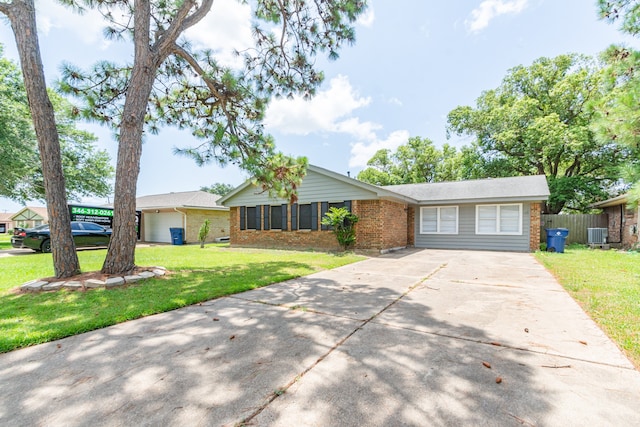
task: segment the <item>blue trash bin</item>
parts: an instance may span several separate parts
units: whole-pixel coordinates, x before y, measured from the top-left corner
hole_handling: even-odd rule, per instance
[[[171,238],[173,246],[174,245],[183,245],[184,241],[184,232],[183,228],[170,228]]]
[[[565,228],[553,228],[549,229],[546,229],[547,237],[546,243],[548,252],[553,252],[564,253],[565,242],[567,237],[569,233],[569,230]]]

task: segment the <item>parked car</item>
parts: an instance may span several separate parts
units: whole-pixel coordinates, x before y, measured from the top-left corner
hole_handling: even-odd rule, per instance
[[[89,222],[71,221],[71,227],[72,233],[76,248],[85,247],[108,246],[112,231],[104,227],[94,223]],[[28,248],[40,252],[51,252],[50,230],[48,224],[29,229],[15,228],[14,233],[11,239],[11,243],[14,248]]]

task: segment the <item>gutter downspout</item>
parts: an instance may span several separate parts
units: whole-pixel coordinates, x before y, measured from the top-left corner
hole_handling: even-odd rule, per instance
[[[187,243],[186,235],[187,231],[187,225],[186,220],[187,215],[186,212],[183,212],[178,209],[179,208],[173,207],[174,211],[183,215],[183,224],[184,234],[183,239],[184,237],[184,243]]]

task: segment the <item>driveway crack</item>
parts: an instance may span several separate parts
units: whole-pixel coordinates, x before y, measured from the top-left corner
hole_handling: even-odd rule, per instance
[[[447,266],[447,263],[441,265],[433,271],[427,276],[413,284],[404,292],[376,313],[369,318],[363,321],[348,334],[331,347],[327,352],[322,355],[313,363],[296,376],[284,386],[278,388],[268,395],[266,402],[264,403],[253,412],[236,424],[236,426],[244,426],[250,424],[252,420],[262,412],[274,401],[279,397],[287,392],[291,386],[292,386],[302,378],[337,349],[343,345],[346,341],[365,326],[390,308],[407,295]],[[271,304],[261,301],[253,301],[256,302],[279,306],[281,304]],[[328,313],[313,312],[317,314],[326,314]]]

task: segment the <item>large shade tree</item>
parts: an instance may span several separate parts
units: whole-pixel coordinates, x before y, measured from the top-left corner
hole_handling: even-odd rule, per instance
[[[70,216],[67,206],[66,189],[60,150],[60,143],[55,121],[55,112],[47,91],[37,32],[34,0],[0,0],[0,13],[8,18],[15,38],[26,89],[28,103],[38,143],[45,196],[51,233],[53,265],[56,277],[60,278],[73,276],[81,271],[71,231]]]
[[[557,213],[564,209],[580,211],[586,210],[589,204],[608,195],[619,179],[619,166],[630,158],[632,151],[612,141],[596,138],[591,128],[595,112],[588,106],[598,98],[603,76],[600,66],[588,57],[572,54],[549,58],[540,58],[528,67],[520,66],[511,69],[498,88],[486,91],[477,99],[475,107],[460,106],[448,114],[448,132],[459,135],[471,135],[475,137],[473,145],[477,157],[483,160],[478,164],[486,168],[486,177],[512,175],[526,175],[543,174],[547,177],[551,194],[543,210],[548,213]]]
[[[120,273],[134,269],[135,233],[135,197],[144,132],[158,132],[160,126],[173,125],[190,130],[194,136],[202,140],[202,144],[182,151],[200,163],[211,161],[235,163],[253,175],[264,190],[294,199],[296,188],[305,172],[306,159],[293,159],[276,152],[273,139],[263,133],[262,119],[270,96],[312,95],[324,77],[314,66],[318,53],[326,52],[329,58],[336,59],[339,47],[355,40],[353,24],[366,5],[362,0],[294,1],[259,0],[252,2],[254,47],[238,53],[245,64],[237,69],[222,65],[212,51],[195,49],[191,43],[180,37],[210,12],[213,0],[192,0],[177,2],[161,2],[146,0],[87,0],[81,3],[68,0],[76,6],[98,8],[111,23],[107,35],[132,40],[134,48],[133,63],[120,65],[110,62],[100,62],[91,70],[86,72],[69,65],[64,73],[63,89],[85,100],[84,115],[108,123],[116,128],[119,146],[116,172],[113,233],[102,271],[106,273]]]
[[[17,65],[2,56],[2,46],[0,46],[0,163],[2,167],[2,179],[0,183],[0,195],[22,203],[31,200],[45,200],[42,169],[39,157],[38,146],[31,118],[22,76]],[[96,136],[88,132],[77,128],[72,105],[59,95],[49,90],[49,96],[53,105],[56,117],[56,125],[60,139],[62,162],[68,199],[77,200],[85,196],[104,197],[111,193],[110,180],[114,174],[107,151],[95,149]]]
[[[640,52],[624,46],[612,46],[603,53],[603,57],[607,65],[605,72],[605,81],[602,100],[596,107],[598,118],[594,125],[594,129],[597,135],[604,140],[614,140],[618,143],[626,145],[637,152],[640,152]],[[640,33],[640,1],[634,0],[598,0],[598,7],[600,16],[611,23],[620,24],[620,31],[637,37]],[[635,161],[630,161],[623,170],[623,175],[626,181],[634,184],[629,192],[629,198],[632,206],[637,206],[640,199],[640,161],[636,155]]]
[[[452,181],[460,179],[460,170],[459,166],[461,158],[455,147],[445,143],[442,148],[438,148],[429,138],[411,137],[406,144],[401,145],[394,153],[388,149],[379,149],[367,163],[368,167],[359,173],[357,179],[376,185],[390,185],[414,183]]]

